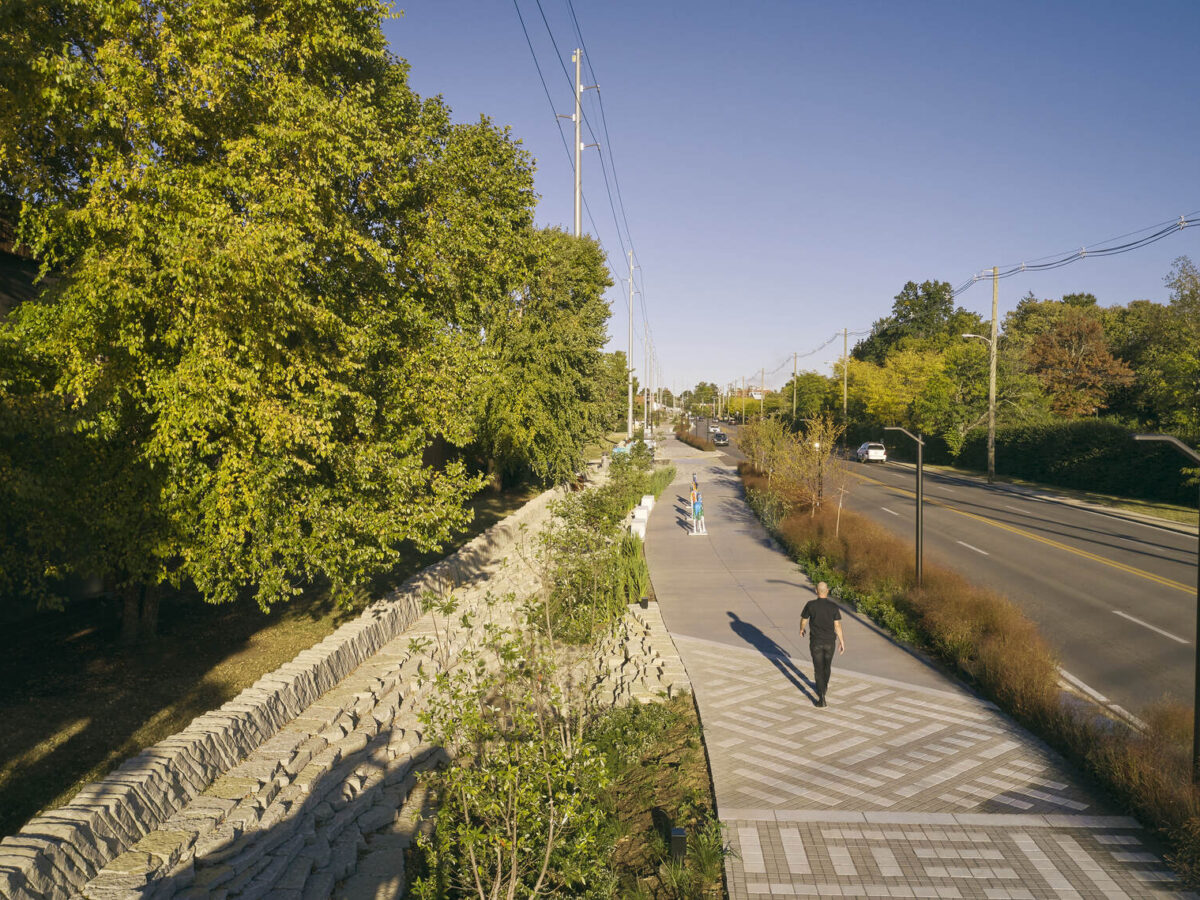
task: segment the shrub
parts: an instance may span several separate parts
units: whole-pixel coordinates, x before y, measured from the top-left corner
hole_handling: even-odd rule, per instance
[[[621,521],[645,494],[659,495],[675,476],[674,466],[653,469],[648,454],[613,459],[608,482],[592,490],[569,494],[553,506],[554,516],[541,535],[541,560],[547,587],[538,619],[557,636],[571,643],[586,643],[624,613],[627,605],[640,599],[650,582],[639,538],[621,532]]]
[[[1195,480],[1182,473],[1184,460],[1174,448],[1157,443],[1145,444],[1134,442],[1131,429],[1114,421],[1097,419],[1077,419],[1001,426],[996,429],[996,467],[998,473],[1064,487],[1188,505],[1195,504]],[[986,431],[977,430],[968,434],[956,463],[969,468],[986,469]]]
[[[413,886],[413,896],[425,900],[479,896],[609,896],[596,888],[609,880],[607,861],[614,836],[601,800],[609,784],[603,758],[588,744],[578,745],[568,739],[574,730],[573,713],[553,687],[553,669],[514,634],[498,634],[489,642],[488,659],[478,658],[437,678],[429,709],[422,717],[433,740],[453,754],[454,764],[429,777],[439,801],[433,833],[418,839],[426,872]]]

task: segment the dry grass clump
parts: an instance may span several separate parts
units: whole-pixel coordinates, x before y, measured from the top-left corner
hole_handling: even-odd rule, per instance
[[[1091,708],[1064,703],[1054,654],[1035,626],[1010,600],[996,593],[978,588],[956,573],[940,567],[925,565],[922,588],[916,588],[912,546],[873,522],[827,503],[815,510],[784,502],[785,512],[773,526],[773,533],[813,580],[825,580],[841,598],[902,639],[926,649],[1009,712],[1083,766],[1124,808],[1157,830],[1170,846],[1168,859],[1192,886],[1200,885],[1200,797],[1191,782],[1192,712],[1185,706],[1164,701],[1144,713],[1147,729],[1142,733],[1098,717]],[[767,501],[768,480],[745,463],[739,467],[752,508],[779,508],[779,498]]]
[[[697,449],[704,451],[714,451],[716,448],[715,444],[710,440],[698,437],[694,435],[687,429],[680,429],[675,432],[675,437],[679,440]]]

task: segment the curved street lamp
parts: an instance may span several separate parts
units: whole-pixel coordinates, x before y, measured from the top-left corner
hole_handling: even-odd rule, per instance
[[[1192,769],[1192,784],[1200,784],[1200,521],[1198,521],[1198,537],[1197,606],[1197,625],[1194,688],[1194,715]],[[1138,441],[1148,441],[1169,443],[1194,462],[1200,465],[1200,454],[1174,436],[1163,434],[1136,434],[1133,438]]]

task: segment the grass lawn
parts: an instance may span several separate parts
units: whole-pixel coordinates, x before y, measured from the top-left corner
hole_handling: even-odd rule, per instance
[[[362,609],[337,609],[322,591],[313,590],[265,615],[251,602],[214,607],[191,595],[162,598],[158,639],[153,645],[127,649],[119,646],[119,601],[104,598],[71,603],[63,613],[45,613],[5,626],[5,649],[0,655],[0,813],[0,837],[13,833],[35,813],[67,802],[80,787],[107,774],[121,760],[185,727],[193,718],[231,699],[240,691],[318,641]],[[539,492],[535,488],[483,494],[473,501],[475,519],[456,547],[509,514]],[[377,582],[377,596],[443,555],[412,554]]]

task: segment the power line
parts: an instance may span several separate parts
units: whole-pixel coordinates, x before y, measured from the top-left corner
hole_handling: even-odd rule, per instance
[[[625,220],[625,234],[635,257],[638,256],[629,231],[615,166],[612,160],[611,143],[605,122],[605,136],[608,146],[608,154],[601,154],[601,169],[610,208],[613,215],[614,226],[623,257],[629,253],[622,233],[605,162],[613,168],[613,180],[621,206],[621,218]],[[517,13],[527,45],[532,56],[550,108],[557,121],[558,115],[538,58],[517,0],[512,0]],[[567,70],[560,50],[542,4],[540,0],[534,0],[562,71],[573,93],[575,88],[574,81]],[[611,260],[611,256],[605,247],[600,230],[584,195],[582,203],[593,233],[606,258]],[[644,333],[649,347],[654,346],[643,290],[640,299]],[[581,105],[582,123],[586,126],[593,141],[599,143],[596,132]],[[560,127],[559,134],[572,171],[575,167],[574,158]],[[573,6],[570,11],[580,42],[581,49],[586,48]],[[586,62],[594,80],[595,74],[589,57]],[[601,115],[603,119],[603,110],[601,101]],[[629,360],[628,364],[632,366],[634,361]]]
[[[627,237],[632,245],[632,235],[628,222],[619,181],[603,100],[602,91],[597,83],[597,100],[604,137],[608,150],[607,157],[613,171],[613,179],[617,196],[617,201],[621,211],[621,217],[624,223]],[[574,9],[572,0],[566,0],[568,9],[575,27],[575,31],[585,55],[584,59],[591,74],[591,80],[598,83],[599,79],[596,75],[586,43]]]
[[[995,275],[986,271],[976,274],[953,290],[953,296],[957,297],[978,281],[992,278],[1005,279],[1024,272],[1045,271],[1060,268],[1090,257],[1102,257],[1118,255],[1136,250],[1164,239],[1191,225],[1200,224],[1196,211],[1166,222],[1151,226],[1100,242],[1099,246],[1083,247],[1061,255],[1041,257],[1034,261],[1001,267]],[[1145,235],[1135,240],[1115,243],[1136,234]]]
[[[564,76],[573,92],[574,90],[574,81],[567,69],[560,50],[540,0],[535,0],[539,13],[552,45]],[[604,164],[604,154],[601,154],[601,170],[618,240],[621,246],[623,255],[628,252],[623,239],[614,201],[612,189],[608,177],[607,168]],[[586,127],[593,142],[599,143],[599,138],[588,117],[580,106],[583,122]],[[580,39],[581,49],[583,49],[584,42],[572,7],[571,12]],[[592,73],[593,80],[596,76],[589,58],[587,64]],[[609,164],[613,165],[614,181],[616,180],[616,172],[615,167],[610,157]],[[632,235],[628,236],[632,246]],[[609,148],[611,154],[611,142]],[[628,225],[625,229],[628,233]]]

